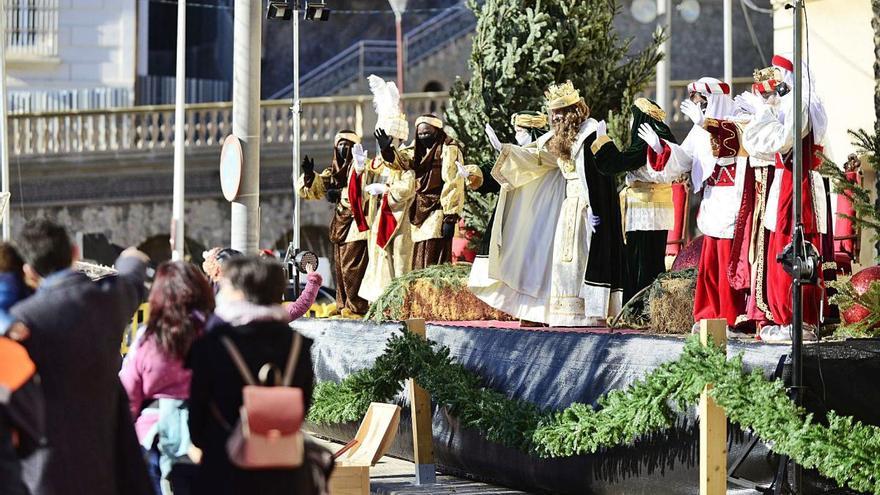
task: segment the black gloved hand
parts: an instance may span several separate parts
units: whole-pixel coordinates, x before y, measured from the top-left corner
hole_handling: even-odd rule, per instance
[[[444,216],[443,223],[441,229],[441,234],[443,238],[448,240],[453,238],[455,233],[455,227],[458,221],[459,217],[456,215],[448,215]]]
[[[392,138],[387,134],[385,130],[380,128],[375,131],[374,135],[382,151],[388,151],[391,147],[392,142]]]
[[[306,176],[310,176],[314,175],[314,169],[315,165],[313,159],[306,155],[303,159],[301,163],[301,168],[303,172]]]
[[[340,201],[341,197],[341,189],[327,189],[326,192],[326,198],[328,202],[332,203],[336,203]]]

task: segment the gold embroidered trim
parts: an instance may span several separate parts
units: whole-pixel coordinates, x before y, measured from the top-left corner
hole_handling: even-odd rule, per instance
[[[607,135],[603,135],[598,137],[591,146],[591,150],[594,155],[607,143],[612,142],[611,138]]]
[[[666,112],[645,98],[639,98],[635,100],[634,105],[640,110],[655,120],[663,122],[666,118]]]

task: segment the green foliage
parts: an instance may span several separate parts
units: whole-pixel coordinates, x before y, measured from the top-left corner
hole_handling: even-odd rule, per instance
[[[862,186],[847,180],[845,173],[835,164],[823,156],[823,163],[819,173],[831,179],[833,192],[844,195],[851,201],[855,215],[838,213],[838,216],[851,220],[853,224],[873,231],[872,244],[880,243],[880,212],[871,197],[869,190]],[[857,154],[866,156],[875,170],[880,166],[880,134],[869,134],[866,130],[861,129],[856,131],[848,130]]]
[[[612,391],[599,400],[598,408],[576,403],[557,413],[543,411],[528,402],[509,398],[484,386],[477,376],[452,359],[448,349],[407,332],[389,339],[385,353],[378,358],[373,368],[352,375],[339,384],[324,382],[317,387],[309,420],[321,424],[360,420],[372,401],[389,401],[397,394],[406,378],[412,377],[431,394],[435,403],[445,406],[458,418],[463,428],[475,428],[492,441],[545,457],[559,457],[591,453],[621,444],[629,444],[649,434],[672,428],[677,416],[698,402],[701,392],[707,384],[713,384],[710,394],[732,422],[755,433],[777,453],[787,455],[804,467],[817,469],[821,474],[855,490],[880,494],[880,428],[831,413],[826,417],[827,425],[821,424],[791,401],[780,381],[767,381],[759,369],[747,374],[744,370],[741,355],[728,360],[725,352],[715,345],[702,346],[694,335],[689,339],[680,358],[662,365],[624,390]]]
[[[481,235],[476,236],[469,240],[468,248],[474,251],[478,251],[481,236],[489,235],[489,220],[498,200],[498,194],[489,192],[488,193],[470,192],[467,197],[463,210],[462,216],[466,226]]]
[[[478,19],[469,66],[472,72],[470,83],[457,81],[451,91],[451,101],[445,115],[456,137],[467,149],[468,159],[482,167],[487,177],[496,156],[483,131],[487,122],[494,127],[502,141],[513,142],[514,134],[509,118],[516,111],[543,109],[544,103],[543,91],[551,84],[571,79],[591,109],[591,114],[600,121],[614,112],[614,118],[609,121],[612,136],[622,142],[628,141],[626,125],[628,105],[652,78],[656,64],[662,58],[657,49],[663,36],[660,32],[643,52],[631,54],[631,39],[621,39],[614,29],[613,20],[621,8],[619,0],[467,0]],[[487,179],[485,188],[490,190],[494,181]]]
[[[394,278],[380,297],[370,307],[364,319],[376,321],[397,320],[401,319],[406,294],[410,284],[419,279],[423,279],[440,289],[452,287],[460,287],[468,278],[471,266],[467,264],[444,264],[431,266],[427,268],[410,272],[402,276]]]

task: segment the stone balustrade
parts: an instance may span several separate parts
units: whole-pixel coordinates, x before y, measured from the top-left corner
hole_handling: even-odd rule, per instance
[[[10,155],[19,157],[103,153],[118,153],[169,150],[173,148],[175,129],[173,104],[99,110],[14,114],[9,116]],[[303,147],[327,145],[339,130],[347,128],[363,134],[372,130],[375,124],[375,113],[372,107],[372,96],[302,98],[301,129],[301,143]],[[185,137],[187,148],[217,149],[232,131],[232,103],[190,104],[186,106]],[[291,99],[261,102],[262,131],[261,135],[263,146],[291,146],[292,140]],[[435,113],[442,116],[448,99],[447,92],[406,94],[403,98],[404,110],[411,120],[424,113]],[[679,104],[687,97],[686,80],[673,83],[671,123],[683,125],[686,118],[679,110]],[[748,82],[748,78],[735,81],[735,88],[741,91]],[[653,97],[652,87],[643,92],[648,97]]]
[[[172,149],[175,137],[174,105],[162,105],[98,110],[19,114],[9,115],[10,155],[18,157],[64,155],[83,153],[118,153]],[[302,98],[301,129],[301,142],[303,146],[327,144],[340,129],[350,128],[363,134],[364,129],[372,129],[375,119],[371,96]],[[185,141],[188,148],[219,148],[224,138],[232,132],[232,103],[191,104],[186,106]],[[262,131],[261,136],[263,146],[291,146],[292,140],[291,99],[261,102]],[[445,92],[408,94],[402,98],[408,115],[412,116],[431,111],[442,115],[448,96]]]

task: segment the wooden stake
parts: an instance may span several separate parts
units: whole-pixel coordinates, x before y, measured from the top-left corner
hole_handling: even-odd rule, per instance
[[[432,413],[431,398],[427,391],[416,384],[415,379],[410,379],[410,397],[412,420],[414,461],[416,469],[416,485],[436,483],[433,448]],[[421,337],[426,338],[425,322],[421,319],[413,319],[405,321],[409,331]]]
[[[699,408],[700,430],[700,495],[725,495],[727,486],[727,419],[724,412],[707,393],[713,385],[708,384],[702,393]],[[726,332],[727,324],[725,319],[700,320],[700,338],[702,345],[706,346],[710,340],[726,349],[727,337]]]

